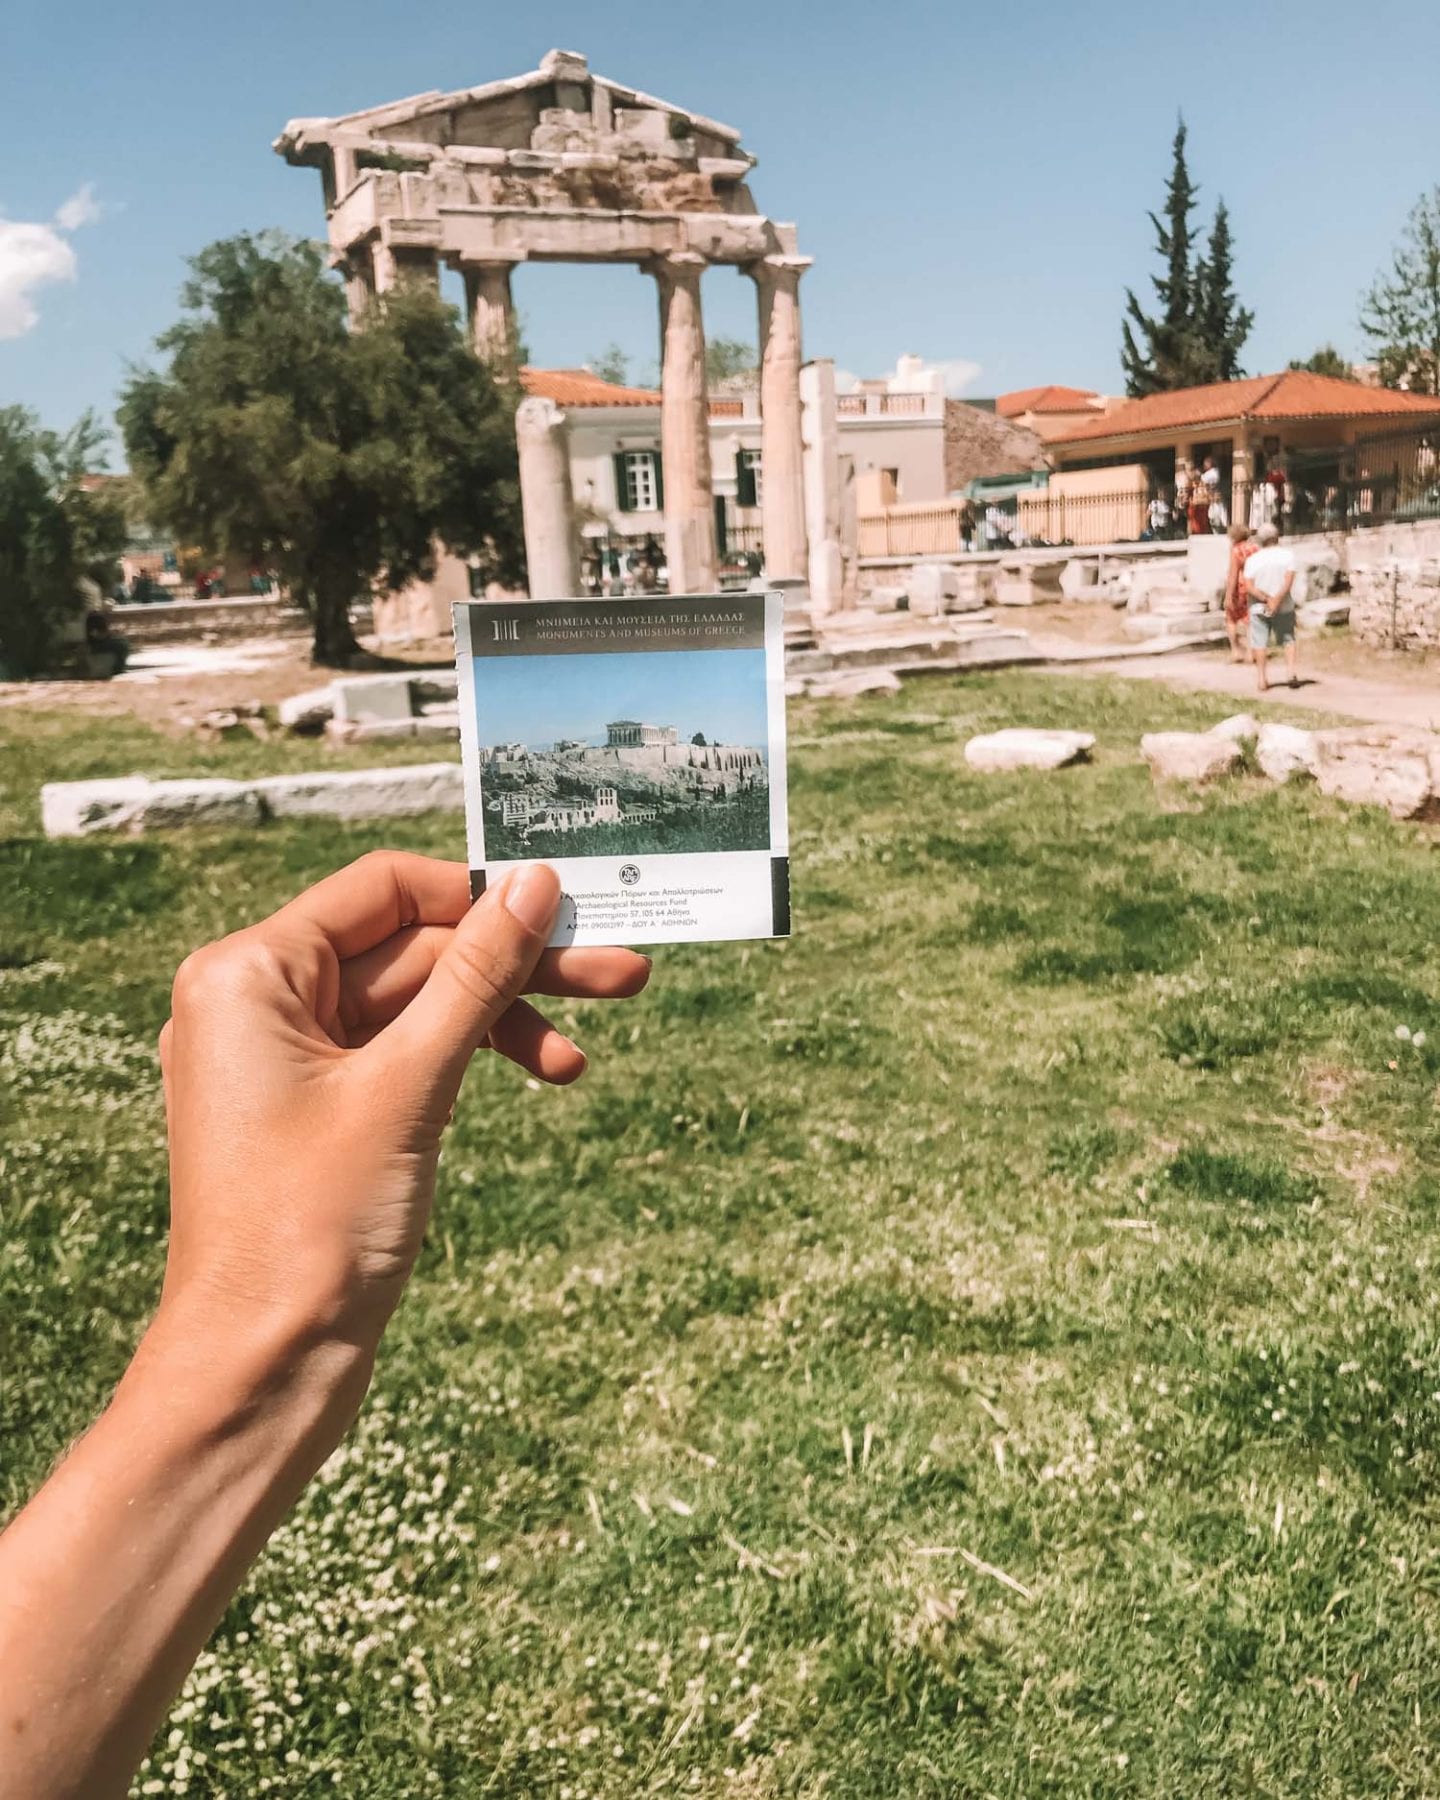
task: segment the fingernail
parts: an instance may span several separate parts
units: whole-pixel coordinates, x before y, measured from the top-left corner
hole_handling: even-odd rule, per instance
[[[511,875],[503,890],[503,903],[507,911],[528,930],[540,936],[547,936],[553,924],[561,896],[559,880],[552,869],[542,863],[522,867]]]

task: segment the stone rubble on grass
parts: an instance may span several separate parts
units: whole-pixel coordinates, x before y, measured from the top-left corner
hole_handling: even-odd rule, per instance
[[[47,838],[77,837],[106,832],[133,833],[190,825],[231,827],[259,825],[262,815],[261,802],[252,785],[226,779],[151,781],[139,775],[121,778],[44,784],[41,791],[42,824]]]
[[[893,669],[885,667],[834,670],[801,678],[792,685],[795,693],[817,698],[853,698],[869,693],[891,693],[900,691],[902,684],[899,676]],[[787,693],[791,691],[792,684],[787,683]]]
[[[1261,728],[1259,723],[1252,714],[1245,713],[1229,717],[1210,729],[1210,735],[1241,743],[1258,739]]]
[[[1271,781],[1283,783],[1295,776],[1314,776],[1317,757],[1314,731],[1283,723],[1267,722],[1261,726],[1256,741],[1256,761],[1262,773]]]
[[[333,714],[334,708],[332,689],[328,686],[310,690],[282,699],[277,710],[278,721],[283,729],[299,733],[320,730]]]
[[[182,826],[257,827],[267,818],[310,816],[356,819],[399,816],[435,810],[457,811],[463,807],[463,777],[459,763],[438,763],[366,770],[321,772],[270,777],[247,782],[224,779],[154,780],[138,775],[116,779],[45,784],[41,791],[42,824],[47,837],[81,837],[103,832],[139,833]]]
[[[400,722],[435,708],[455,708],[458,687],[456,671],[444,668],[423,668],[410,671],[336,677],[327,687],[310,690],[283,700],[277,708],[280,726],[295,733],[316,733],[334,722],[357,725]],[[336,732],[336,741],[354,741]]]
[[[1322,792],[1354,804],[1382,806],[1400,820],[1440,820],[1440,735],[1414,727],[1371,724],[1314,732],[1315,777]]]
[[[1093,734],[1079,731],[1037,728],[1008,728],[971,738],[964,747],[965,760],[970,767],[983,772],[999,772],[1026,769],[1053,770],[1088,758],[1096,740]]]
[[[1155,780],[1184,781],[1204,785],[1218,780],[1235,771],[1243,760],[1243,751],[1240,743],[1210,732],[1177,732],[1148,733],[1141,738],[1140,748]]]

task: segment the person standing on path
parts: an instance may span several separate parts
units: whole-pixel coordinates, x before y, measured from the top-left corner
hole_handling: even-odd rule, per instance
[[[1227,529],[1231,542],[1224,598],[1225,622],[1230,644],[1232,662],[1239,664],[1249,660],[1249,605],[1244,586],[1243,573],[1247,561],[1259,548],[1248,526],[1238,521]]]
[[[1268,522],[1255,533],[1256,550],[1245,562],[1239,579],[1249,601],[1250,645],[1257,672],[1257,687],[1262,693],[1268,689],[1267,654],[1271,648],[1284,647],[1290,687],[1298,686],[1295,606],[1293,596],[1296,567],[1293,552],[1281,545],[1277,528]]]

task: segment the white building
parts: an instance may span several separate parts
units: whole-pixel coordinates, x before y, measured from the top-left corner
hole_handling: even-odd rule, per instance
[[[567,415],[573,496],[583,535],[591,539],[663,540],[664,484],[660,453],[660,393],[608,382],[589,370],[522,370],[525,391],[553,400]],[[876,503],[941,501],[946,495],[946,399],[941,371],[926,368],[917,357],[901,357],[893,376],[859,382],[836,398],[839,455],[850,460],[862,509],[871,490]],[[709,400],[712,480],[723,565],[759,551],[763,481],[759,392],[753,377],[724,384]]]

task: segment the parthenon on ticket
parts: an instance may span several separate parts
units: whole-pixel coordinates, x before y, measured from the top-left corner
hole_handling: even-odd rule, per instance
[[[811,261],[798,253],[795,227],[759,213],[746,180],[755,164],[735,129],[593,74],[580,54],[554,49],[533,73],[452,92],[435,91],[338,117],[292,119],[274,145],[289,162],[321,170],[332,258],[346,280],[353,317],[359,319],[374,296],[404,281],[438,281],[442,262],[463,273],[470,333],[478,353],[497,359],[514,340],[512,272],[528,261],[631,262],[655,278],[661,333],[661,441],[667,562],[672,593],[704,592],[717,585],[700,277],[709,266],[730,265],[753,279],[757,290],[764,483],[761,502],[767,578],[802,582],[809,575],[802,461],[800,277]]]

